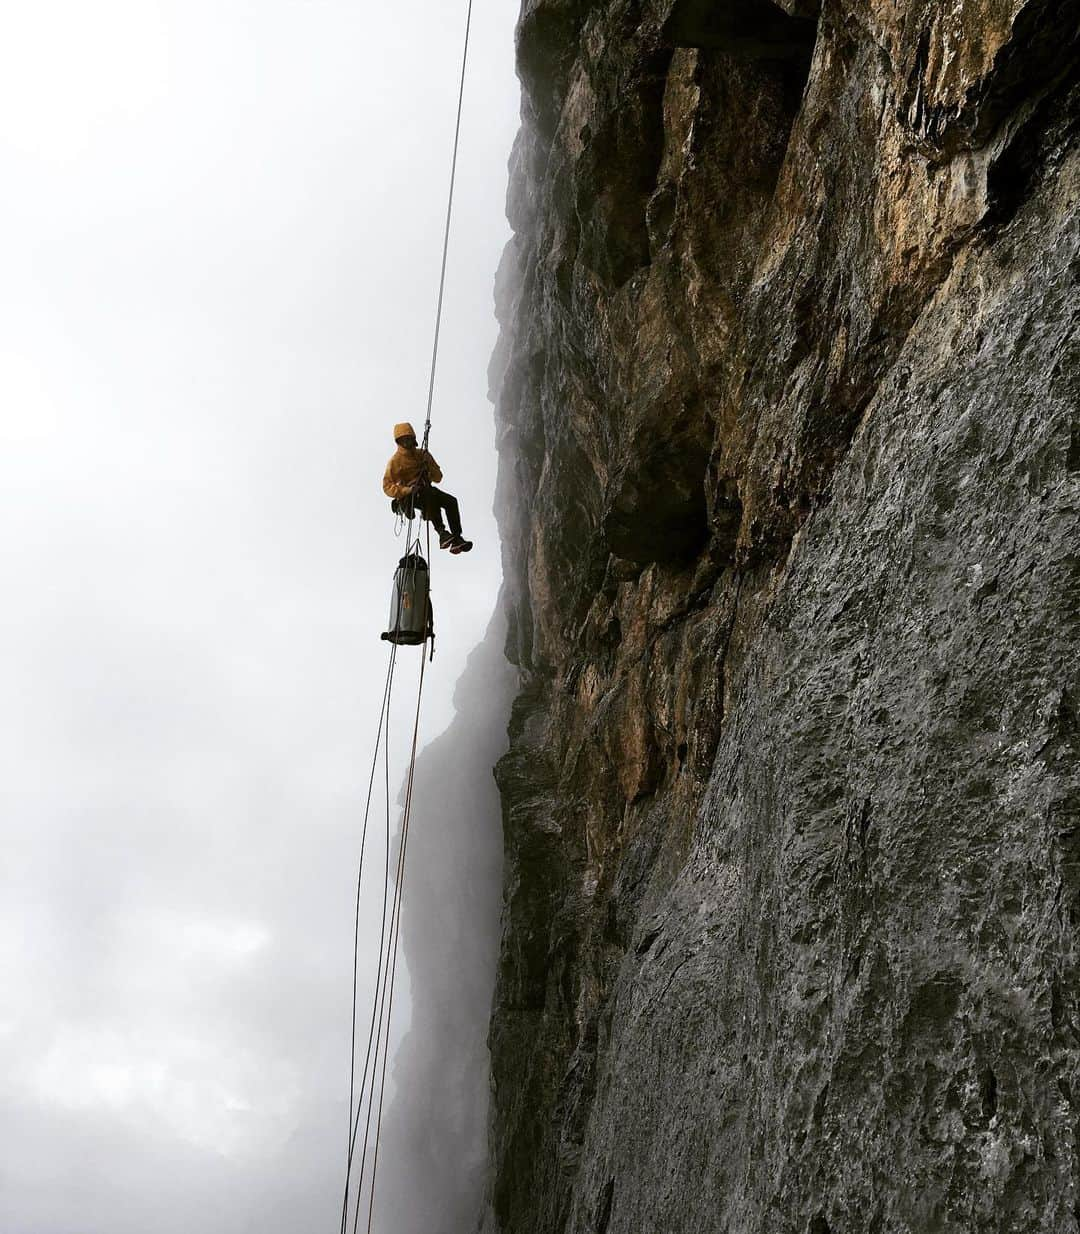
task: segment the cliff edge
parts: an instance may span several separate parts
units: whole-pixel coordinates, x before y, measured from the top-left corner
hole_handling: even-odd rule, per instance
[[[511,240],[498,281],[503,338],[494,362],[510,657],[521,676],[508,752],[498,764],[506,854],[504,927],[490,1040],[494,1083],[489,1227],[503,1234],[866,1234],[1077,1231],[1080,1199],[1080,772],[1078,313],[1080,46],[1077,0],[619,0],[525,0],[517,39],[524,122],[512,162]]]

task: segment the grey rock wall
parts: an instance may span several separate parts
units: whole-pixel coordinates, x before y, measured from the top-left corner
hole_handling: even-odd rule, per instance
[[[490,1228],[505,1234],[837,1234],[1078,1230],[1080,775],[1078,311],[1078,7],[1074,0],[828,0],[816,3],[525,0],[517,45],[525,100],[509,204],[515,234],[499,277],[503,338],[495,361],[510,654],[520,673],[508,754],[498,764],[506,854],[504,930],[491,1035],[494,1092]]]

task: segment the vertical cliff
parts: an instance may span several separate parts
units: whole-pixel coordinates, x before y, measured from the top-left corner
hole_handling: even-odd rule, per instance
[[[506,847],[504,931],[491,1033],[494,1097],[491,1227],[503,1234],[861,1234],[910,1231],[1077,1231],[1080,1214],[1080,778],[1078,310],[1078,2],[1063,0],[525,0],[517,38],[524,121],[512,164],[511,241],[498,282],[503,338],[495,362],[510,656],[521,674],[508,754],[498,764]]]

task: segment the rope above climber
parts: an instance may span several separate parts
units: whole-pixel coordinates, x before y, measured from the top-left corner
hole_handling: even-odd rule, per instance
[[[394,511],[410,519],[417,513],[432,523],[438,533],[440,548],[447,549],[454,555],[470,551],[473,546],[472,542],[463,538],[458,501],[454,496],[434,486],[443,479],[443,473],[428,450],[419,446],[412,424],[404,422],[394,426],[394,437],[398,448],[387,464],[383,480],[383,492],[391,498]],[[444,513],[450,528],[444,522]]]

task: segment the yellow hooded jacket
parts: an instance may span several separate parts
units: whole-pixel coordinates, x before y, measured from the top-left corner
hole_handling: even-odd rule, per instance
[[[409,496],[415,484],[422,474],[426,482],[436,484],[442,480],[443,473],[430,453],[417,447],[409,448],[399,445],[395,453],[390,459],[386,467],[383,480],[383,491],[389,498],[401,500]]]

